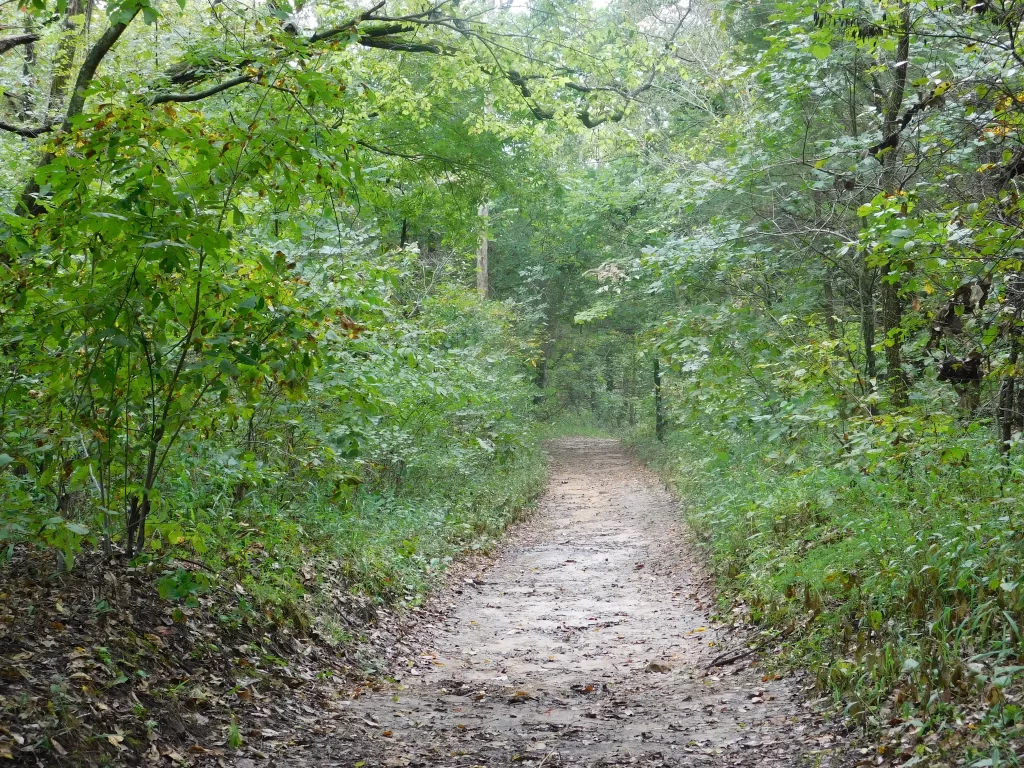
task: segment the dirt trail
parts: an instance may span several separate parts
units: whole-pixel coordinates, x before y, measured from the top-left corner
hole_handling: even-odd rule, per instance
[[[654,477],[637,466],[615,441],[573,438],[552,443],[550,485],[533,520],[520,528],[494,563],[453,597],[454,606],[440,626],[423,628],[409,643],[418,651],[403,660],[404,671],[394,688],[355,699],[334,716],[347,724],[320,750],[320,765],[411,766],[761,766],[840,765],[842,746],[787,680],[766,682],[748,660],[726,668],[705,669],[709,661],[740,641],[711,626],[701,594],[699,572],[689,559],[675,504]]]

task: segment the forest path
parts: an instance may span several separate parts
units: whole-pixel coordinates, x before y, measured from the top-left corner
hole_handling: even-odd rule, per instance
[[[711,626],[701,572],[693,561],[674,501],[651,474],[641,469],[614,440],[571,438],[551,442],[551,479],[536,516],[513,532],[509,543],[485,571],[458,585],[451,609],[440,625],[421,628],[406,642],[417,651],[402,660],[405,670],[394,687],[354,699],[342,709],[335,738],[319,746],[319,765],[414,766],[821,766],[844,764],[841,744],[788,681],[765,681],[748,659],[731,666],[707,669],[708,662],[741,639]]]

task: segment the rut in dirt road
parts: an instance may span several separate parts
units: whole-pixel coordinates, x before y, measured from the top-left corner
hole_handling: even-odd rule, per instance
[[[765,682],[748,660],[729,667],[706,669],[725,644],[740,642],[709,626],[707,594],[702,598],[700,571],[690,562],[675,503],[651,475],[640,469],[615,441],[574,438],[552,442],[550,484],[535,518],[512,534],[512,542],[483,574],[464,586],[443,626],[411,640],[420,653],[408,660],[395,689],[362,697],[348,704],[346,735],[323,746],[322,764],[380,766],[762,766],[837,765],[843,762],[841,740],[830,734],[788,681]]]

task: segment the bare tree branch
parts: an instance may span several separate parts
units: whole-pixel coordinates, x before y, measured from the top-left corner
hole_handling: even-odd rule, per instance
[[[33,43],[40,39],[40,35],[32,32],[23,34],[0,38],[0,55],[16,47]]]
[[[51,132],[54,128],[53,123],[46,123],[42,125],[33,127],[23,127],[0,121],[0,130],[8,132],[27,138],[35,138],[46,133]]]
[[[150,98],[148,102],[151,106],[166,103],[183,103],[199,101],[242,84],[256,82],[259,76],[246,74],[233,78],[202,91],[191,93],[166,93],[158,94]]]
[[[378,10],[384,7],[386,0],[380,0],[382,1],[348,21],[336,27],[313,34],[307,41],[312,44],[323,41],[352,30],[358,24],[362,21],[367,20]]]

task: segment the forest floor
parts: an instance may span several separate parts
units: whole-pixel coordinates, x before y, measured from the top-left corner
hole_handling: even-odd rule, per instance
[[[713,597],[669,493],[613,440],[570,438],[551,442],[551,479],[536,516],[513,531],[505,548],[477,573],[463,572],[435,602],[435,622],[418,625],[402,643],[413,652],[397,659],[393,685],[349,701],[335,713],[335,735],[279,764],[307,765],[312,752],[321,766],[626,766],[834,766],[874,763],[851,745],[805,696],[799,680],[766,676],[744,651],[748,635],[712,621]],[[741,654],[734,664],[720,663]]]
[[[334,610],[362,640],[352,647],[330,643],[316,632],[300,637],[284,628],[266,632],[239,625],[232,635],[218,618],[235,594],[203,596],[200,607],[186,608],[158,599],[146,569],[130,569],[114,579],[99,577],[86,563],[67,576],[45,578],[32,552],[21,554],[0,580],[0,766],[187,765],[224,768],[532,766],[538,768],[617,766],[831,768],[878,763],[879,754],[853,746],[809,698],[800,678],[765,674],[748,647],[754,636],[737,622],[715,619],[715,596],[670,493],[614,440],[570,438],[551,442],[549,487],[531,518],[511,529],[501,551],[458,563],[428,604],[404,612],[374,611],[338,587]],[[103,611],[90,607],[102,590]]]

